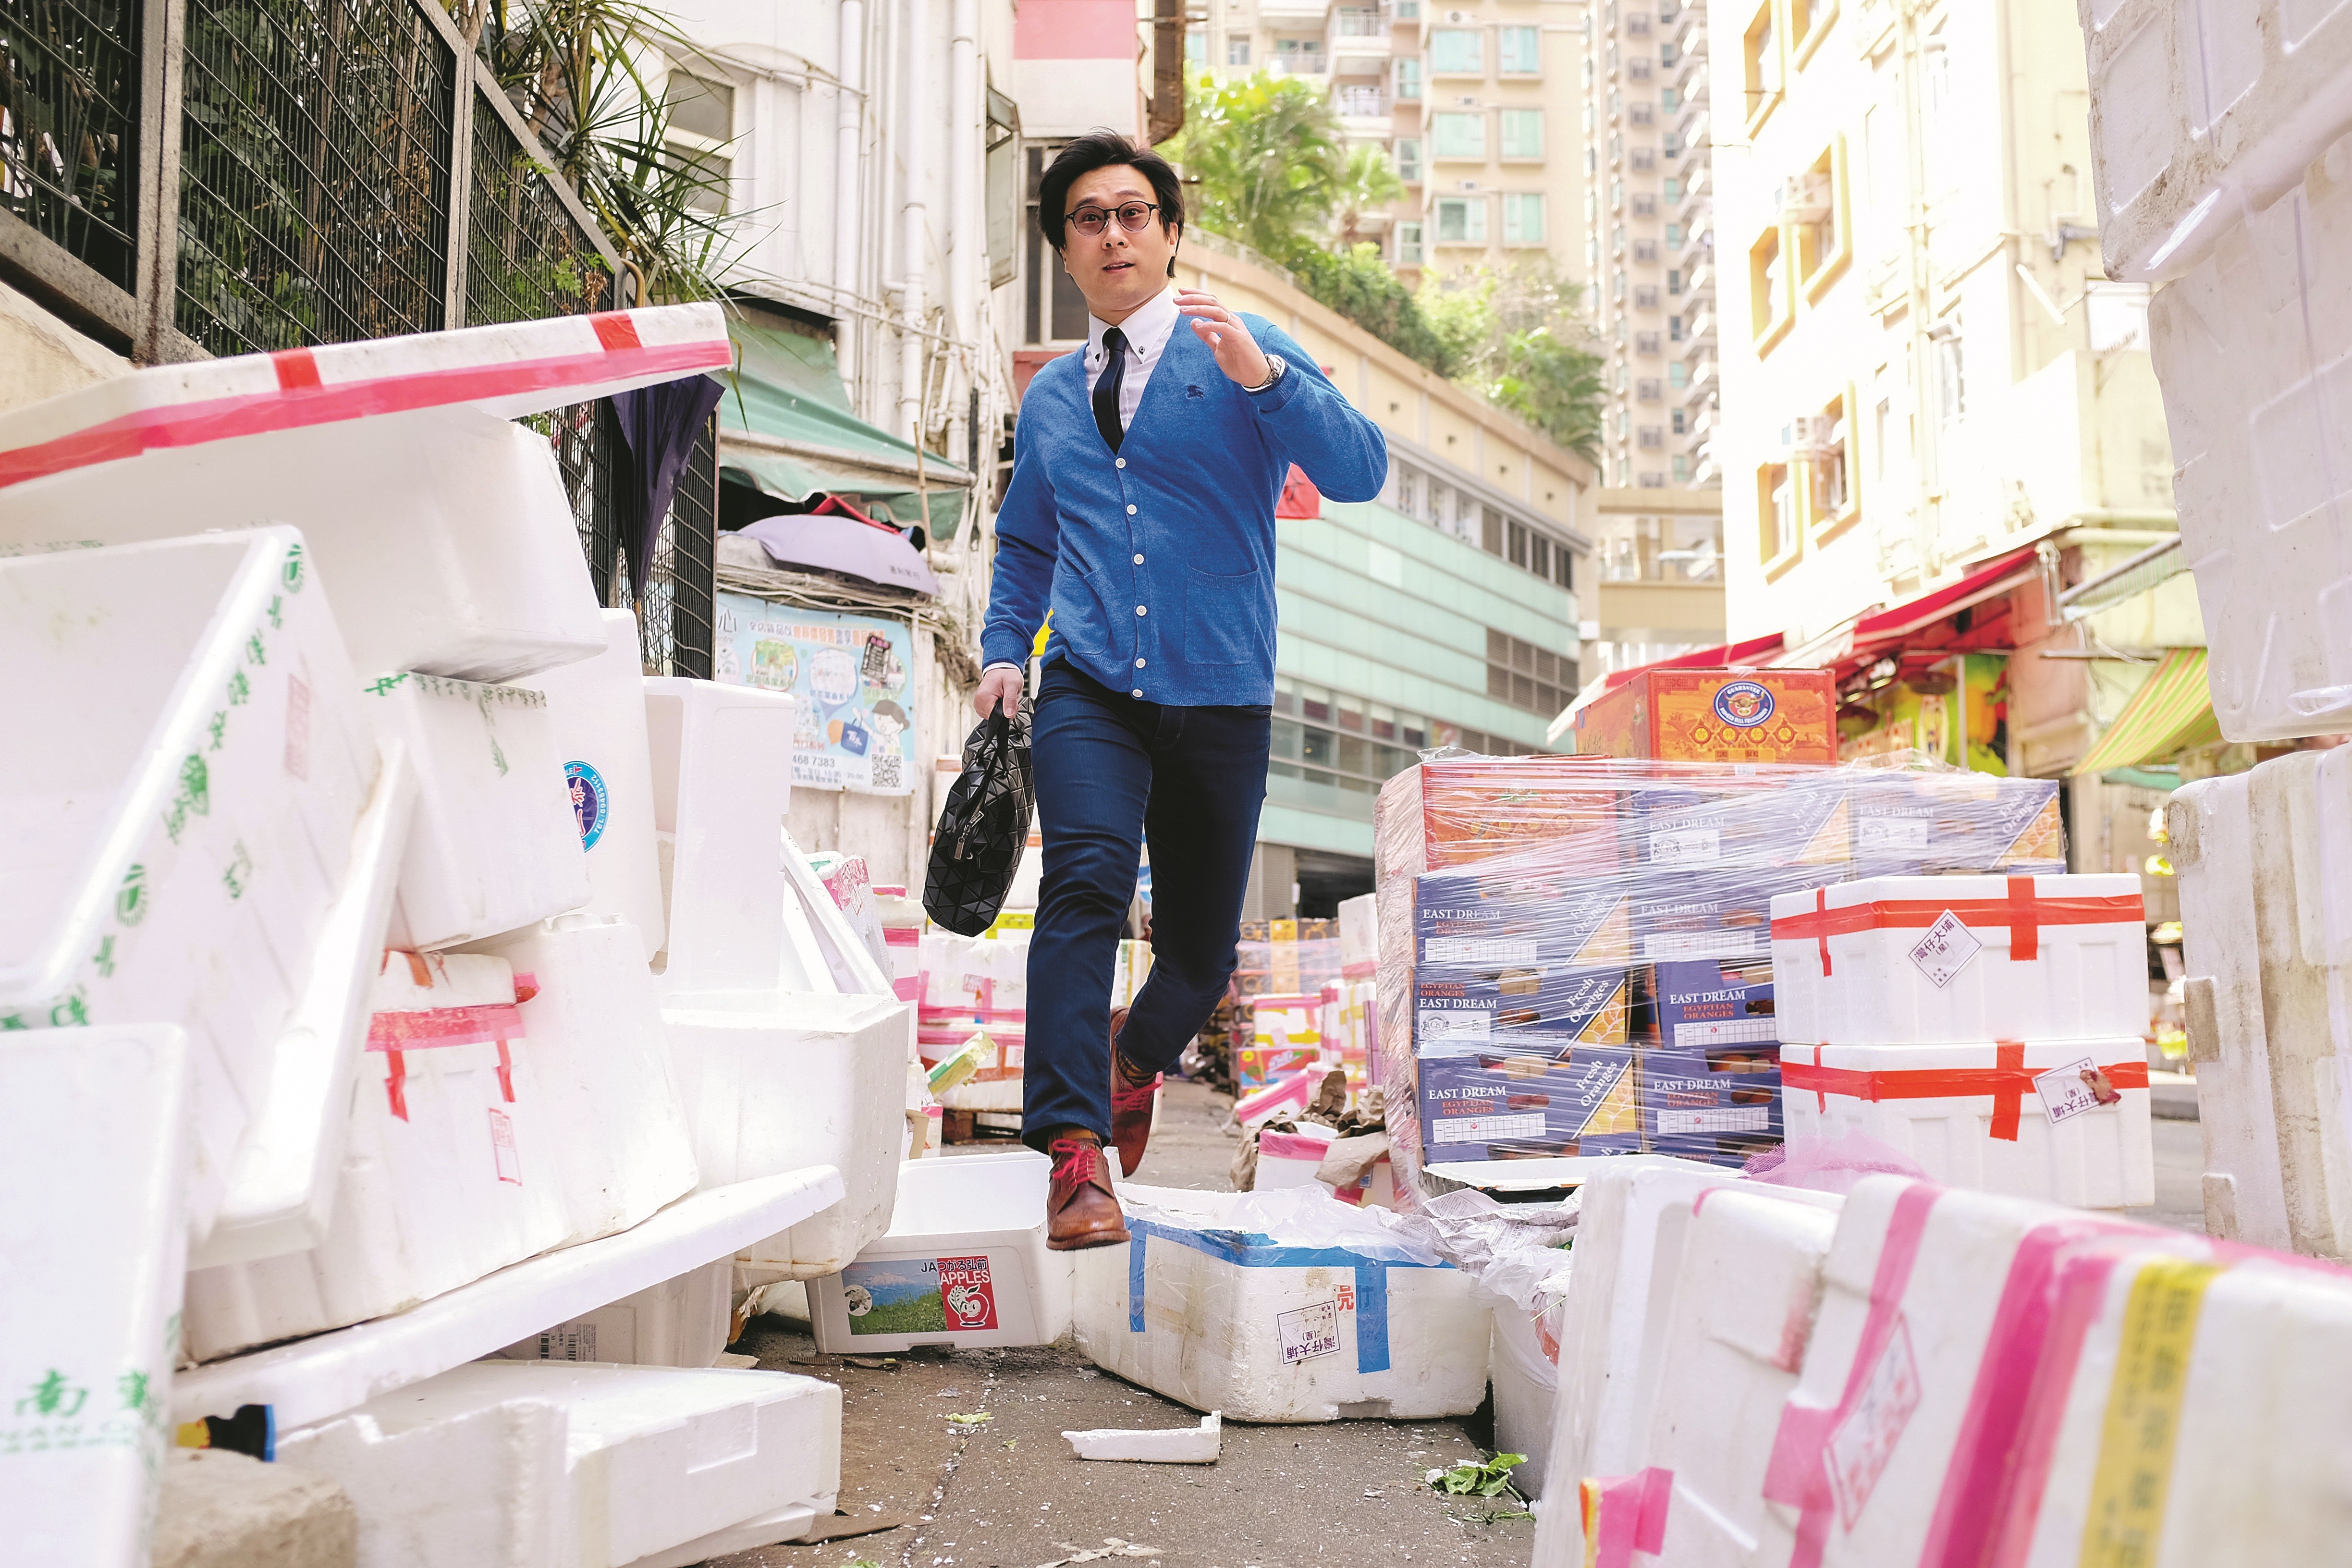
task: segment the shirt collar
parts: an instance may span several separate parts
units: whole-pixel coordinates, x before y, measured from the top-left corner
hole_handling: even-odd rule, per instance
[[[1180,319],[1174,299],[1175,289],[1172,284],[1139,308],[1119,326],[1139,363],[1149,363],[1157,359]],[[1109,325],[1090,315],[1087,362],[1091,367],[1101,363],[1103,337]]]

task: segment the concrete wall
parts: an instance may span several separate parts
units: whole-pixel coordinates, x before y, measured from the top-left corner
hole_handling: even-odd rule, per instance
[[[133,368],[130,361],[103,348],[55,318],[26,296],[0,283],[0,414],[123,374]]]

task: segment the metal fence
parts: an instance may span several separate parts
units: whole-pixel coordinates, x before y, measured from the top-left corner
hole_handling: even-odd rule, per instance
[[[0,0],[0,276],[142,363],[250,353],[611,309],[628,300],[616,255],[436,0]],[[663,527],[647,584],[632,585],[618,543],[614,475],[627,467],[623,437],[608,405],[582,405],[530,421],[554,444],[601,600],[637,610],[646,668],[665,673],[709,676],[716,505],[715,427],[706,432]]]

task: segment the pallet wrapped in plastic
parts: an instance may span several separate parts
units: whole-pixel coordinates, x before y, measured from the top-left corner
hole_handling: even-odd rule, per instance
[[[1770,942],[1773,902],[1871,875],[2063,871],[2063,846],[2049,784],[1898,765],[1837,768],[1435,753],[1384,786],[1376,812],[1379,1065],[1402,1194],[1419,1191],[1424,1169],[1474,1184],[1504,1178],[1498,1162],[1664,1152],[1734,1167],[1782,1137]],[[1551,1173],[1571,1183],[1591,1170],[1559,1166]]]

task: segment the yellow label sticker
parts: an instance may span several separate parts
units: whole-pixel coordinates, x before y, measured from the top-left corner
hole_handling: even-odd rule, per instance
[[[2133,1283],[2125,1309],[2115,1374],[2109,1395],[2079,1559],[2082,1568],[2150,1568],[2156,1562],[2166,1512],[2181,1410],[2203,1294],[2221,1269],[2211,1265],[2168,1258],[2145,1265]]]

